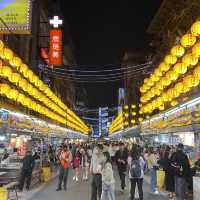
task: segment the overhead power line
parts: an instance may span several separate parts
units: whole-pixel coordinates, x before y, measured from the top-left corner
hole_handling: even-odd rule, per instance
[[[139,66],[145,65],[149,65],[153,63],[151,62],[147,62],[147,63],[135,65],[128,66],[126,65],[121,65],[117,66],[120,68],[114,69],[98,70],[82,70],[74,69],[72,70],[67,68],[71,66],[66,66],[66,68],[56,68],[54,69],[59,71],[75,72],[90,73],[96,73],[107,72],[120,71],[124,71],[122,70],[127,71],[125,70],[130,69],[137,68]],[[74,65],[75,68],[76,66],[76,68],[79,66]],[[113,67],[116,67],[114,64]],[[105,64],[104,67],[106,66]],[[96,67],[98,66],[93,66]]]
[[[98,78],[109,78],[109,79],[113,77],[113,78],[117,78],[122,76],[134,74],[139,73],[144,70],[149,68],[152,66],[146,65],[148,66],[141,67],[134,70],[128,70],[123,72],[117,73],[100,74],[73,74],[65,72],[59,72],[52,69],[47,69],[49,68],[42,69],[44,68],[38,67],[42,70],[47,71],[51,73],[54,73],[58,75],[64,75],[69,77],[82,78],[86,78],[90,77],[95,78],[93,77]]]

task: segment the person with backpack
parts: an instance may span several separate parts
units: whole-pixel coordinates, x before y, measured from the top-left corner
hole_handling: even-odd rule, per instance
[[[137,145],[133,145],[132,147],[131,154],[131,159],[129,159],[129,176],[131,185],[130,194],[130,200],[134,200],[135,198],[135,194],[136,184],[137,184],[139,196],[139,200],[143,200],[143,184],[144,170],[145,162],[143,158],[140,153],[139,149],[138,149]]]
[[[111,157],[108,151],[103,153],[104,157],[104,163],[102,169],[102,191],[101,200],[115,200],[115,182],[113,170],[111,162],[112,162]]]

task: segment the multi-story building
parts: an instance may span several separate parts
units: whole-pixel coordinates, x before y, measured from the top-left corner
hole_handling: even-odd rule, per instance
[[[39,69],[39,65],[43,65],[43,69],[47,66],[42,57],[41,56],[41,48],[45,49],[48,57],[49,42],[50,44],[49,38],[50,28],[49,19],[54,15],[60,13],[59,1],[47,0],[39,1],[41,0],[32,1],[32,9],[33,9],[31,22],[31,34],[25,34],[27,35],[19,34],[12,34],[12,29],[9,34],[4,34],[0,35],[0,39],[2,39],[24,62],[30,66],[35,73],[39,75],[42,80],[48,84],[51,88],[62,100],[65,104],[72,108],[75,103],[75,88],[73,82],[69,79],[61,80],[63,79],[58,78],[52,74],[45,73]],[[67,34],[63,34],[63,63],[62,68],[72,65],[76,65],[74,54],[74,50],[73,43],[68,30],[66,27],[62,27],[64,32],[67,32]]]

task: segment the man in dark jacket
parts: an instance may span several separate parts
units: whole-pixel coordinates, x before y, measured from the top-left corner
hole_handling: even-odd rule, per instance
[[[175,176],[175,187],[176,199],[179,200],[184,200],[186,199],[187,185],[187,181],[190,176],[190,167],[189,160],[187,156],[183,151],[184,147],[182,143],[178,144],[177,150],[173,155],[172,153],[171,161]]]
[[[19,190],[22,191],[24,186],[25,178],[26,180],[26,189],[29,190],[30,188],[32,173],[35,163],[35,161],[32,155],[31,156],[31,151],[27,151],[26,155],[25,156],[22,161],[22,165],[21,174],[19,185]]]
[[[122,192],[123,192],[126,186],[125,181],[125,177],[127,169],[127,162],[128,156],[128,152],[123,143],[120,143],[119,145],[119,149],[116,153],[115,158],[118,169],[119,174],[121,182],[121,186]]]

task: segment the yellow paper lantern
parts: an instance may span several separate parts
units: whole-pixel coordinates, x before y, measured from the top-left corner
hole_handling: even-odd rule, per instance
[[[191,80],[193,79],[193,76],[191,75],[187,75],[187,76],[183,78],[183,82],[184,86],[189,87],[189,88],[193,86],[193,84]]]
[[[193,65],[191,66],[193,66],[197,64],[198,62],[198,57],[197,57],[192,54],[187,54],[182,58],[182,62],[187,66]]]
[[[154,74],[153,73],[150,77],[151,81],[155,82],[159,81],[159,77]]]
[[[4,56],[5,59],[10,60],[13,58],[13,54],[12,50],[8,48],[4,48],[3,52]]]
[[[200,56],[200,42],[199,42],[195,44],[192,49],[192,53],[194,56],[199,58]]]
[[[141,93],[145,93],[146,91],[143,86],[141,88],[140,86],[140,91]]]
[[[185,47],[190,47],[194,45],[196,41],[196,37],[194,35],[190,34],[186,34],[183,36],[182,37],[180,41],[182,46]]]
[[[128,121],[125,121],[124,124],[126,126],[130,125],[129,124]]]
[[[166,76],[169,80],[174,81],[178,79],[179,75],[180,74],[173,70],[171,71],[169,71],[166,75]]]
[[[131,107],[133,109],[137,108],[136,107],[136,105],[132,104]]]
[[[169,70],[170,68],[171,67],[167,64],[163,62],[159,65],[159,70],[163,72],[165,72]]]
[[[18,83],[21,77],[20,76],[18,73],[12,73],[12,75],[8,78],[9,80],[10,81],[14,83]]]
[[[127,118],[130,116],[128,115],[130,114],[126,113],[123,115]]]
[[[155,76],[160,77],[162,76],[162,72],[157,68],[157,70],[156,68],[154,72]]]
[[[128,105],[124,105],[124,109],[127,110],[128,109]]]
[[[191,85],[192,87],[196,87],[200,84],[199,83],[200,80],[193,75],[192,74]]]
[[[183,93],[183,88],[184,86],[182,82],[180,82],[175,85],[175,90],[180,91],[178,92]]]
[[[151,87],[152,86],[154,85],[154,82],[150,80],[147,82],[147,86]]]
[[[200,21],[195,22],[192,26],[191,29],[191,31],[192,35],[197,36],[199,36],[200,34]]]
[[[133,118],[131,121],[132,125],[133,124],[136,122]]]
[[[9,85],[5,84],[0,84],[0,93],[3,94],[8,94],[9,93],[11,88],[10,87]]]
[[[6,77],[7,77],[11,76],[12,72],[12,69],[11,68],[7,66],[3,66],[1,70],[2,75]]]
[[[0,49],[1,53],[4,47],[4,44],[2,40],[0,40]]]
[[[195,68],[193,73],[196,78],[200,80],[200,65],[199,65],[196,67]]]
[[[140,121],[138,122],[142,122],[143,120],[144,119],[140,117],[138,120]]]
[[[23,102],[25,97],[24,94],[20,93],[19,94],[17,98],[17,102],[22,103]]]
[[[175,106],[178,105],[178,101],[177,100],[173,100],[171,103],[171,106]]]
[[[168,100],[168,96],[167,93],[163,93],[162,97],[162,101],[165,102],[169,101]]]
[[[167,65],[175,64],[177,61],[177,57],[170,54],[166,56],[164,60]]]
[[[174,56],[178,57],[182,57],[184,55],[185,51],[185,50],[181,45],[178,45],[174,46],[171,50],[171,54]]]
[[[18,96],[18,94],[19,94],[17,90],[13,89],[12,88],[8,94],[9,98],[13,100],[16,100]]]
[[[177,63],[173,68],[174,73],[183,74],[185,74],[187,71],[187,65],[184,63]]]
[[[164,105],[160,105],[162,106],[159,106],[159,110],[163,111],[165,109]]]
[[[163,86],[169,86],[171,84],[171,80],[166,78],[167,77],[163,77],[161,81]]]
[[[21,74],[22,72],[23,76],[28,70],[28,66],[25,64],[21,64],[19,70]]]
[[[131,112],[132,116],[136,116],[136,112],[132,112],[132,114]]]
[[[17,68],[22,64],[22,62],[20,58],[15,56],[15,57],[12,58],[12,60],[10,60],[10,65]]]

